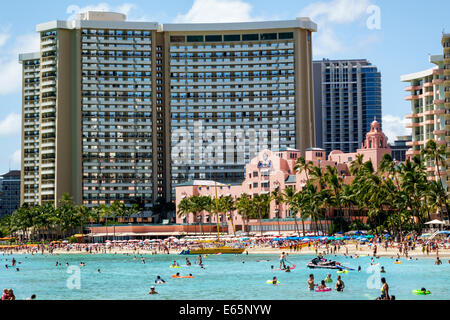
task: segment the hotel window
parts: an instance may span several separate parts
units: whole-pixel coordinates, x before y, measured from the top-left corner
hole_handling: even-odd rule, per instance
[[[224,41],[239,41],[241,40],[241,36],[239,35],[224,35]]]
[[[222,42],[222,35],[206,35],[205,38],[206,42]]]
[[[261,34],[261,40],[277,40],[277,34],[275,33],[269,33],[265,34]]]
[[[187,36],[187,42],[203,42],[204,40],[204,36],[200,35],[201,36]]]
[[[245,34],[243,35],[242,36],[242,40],[245,41],[258,41],[259,39],[259,34]]]

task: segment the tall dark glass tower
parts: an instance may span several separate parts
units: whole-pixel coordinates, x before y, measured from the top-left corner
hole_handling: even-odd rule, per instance
[[[313,62],[314,69],[315,109],[316,145],[323,148],[329,153],[333,150],[340,150],[346,153],[356,151],[364,140],[366,132],[370,131],[370,125],[374,118],[382,125],[381,74],[376,67],[366,60],[324,60]]]

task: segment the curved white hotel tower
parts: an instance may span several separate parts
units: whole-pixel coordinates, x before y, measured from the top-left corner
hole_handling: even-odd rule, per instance
[[[405,75],[401,77],[401,81],[409,83],[409,86],[404,89],[411,93],[405,99],[411,102],[411,107],[412,113],[405,117],[412,120],[406,127],[412,129],[412,141],[406,144],[411,147],[407,152],[407,156],[412,157],[420,154],[428,140],[434,139],[439,146],[446,145],[447,154],[450,150],[450,120],[449,116],[450,112],[450,34],[443,34],[442,39],[443,55],[431,55],[428,60],[436,66],[427,70]],[[446,158],[446,167],[440,167],[438,173],[437,166],[431,162],[427,162],[427,169],[430,179],[436,179],[440,175],[445,187],[447,188],[450,170],[450,159]]]
[[[41,52],[19,56],[23,67],[23,124],[22,203],[36,204],[50,201],[56,203],[64,192],[72,195],[76,203],[94,206],[119,200],[128,204],[140,199],[149,210],[158,197],[169,201],[174,198],[174,185],[190,180],[207,178],[227,183],[242,182],[245,165],[261,148],[252,151],[246,144],[249,132],[259,134],[266,147],[272,148],[273,135],[277,135],[276,146],[304,150],[315,145],[311,35],[318,27],[307,18],[286,21],[204,24],[159,24],[155,22],[129,22],[123,14],[99,12],[87,12],[74,21],[55,21],[38,25],[37,30],[41,36]],[[200,124],[203,131],[216,130],[223,135],[222,145],[212,149],[216,162],[205,162],[206,155],[175,160],[172,151],[180,140],[179,132],[199,143],[194,128]],[[224,147],[232,141],[231,158],[236,161],[225,161]],[[229,134],[242,129],[246,135],[238,139]],[[242,149],[236,146],[239,139],[243,140]],[[201,142],[200,149],[209,150]]]

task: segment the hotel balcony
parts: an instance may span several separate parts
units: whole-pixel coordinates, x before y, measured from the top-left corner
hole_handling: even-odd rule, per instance
[[[446,135],[446,132],[448,131],[444,130],[435,130],[434,132],[433,130],[433,134],[438,136],[441,135]]]
[[[445,80],[443,79],[437,78],[439,79],[434,79],[432,83],[435,85],[438,85],[444,83]]]
[[[412,155],[410,156],[419,155],[421,154],[421,151],[419,150],[411,150],[411,149],[407,151],[406,154],[407,155]]]
[[[418,85],[420,86],[409,86],[405,87],[405,89],[403,90],[408,91],[418,90],[422,89],[422,86]]]
[[[404,117],[407,119],[411,119],[416,118],[420,116],[420,114],[408,114]]]
[[[433,75],[440,75],[444,74],[444,69],[437,69],[433,70]]]
[[[433,82],[426,82],[428,83],[424,83],[423,86],[425,88],[429,87],[433,87]]]
[[[445,103],[445,100],[443,99],[436,99],[432,102],[436,105],[441,105]]]
[[[406,141],[406,146],[410,146],[409,147],[413,146],[417,146],[421,144],[420,141],[408,141],[407,143]]]
[[[405,100],[408,101],[415,100],[421,98],[417,95],[413,95],[405,97]]]
[[[421,127],[422,125],[422,123],[408,123],[410,124],[406,124],[406,128],[410,128]]]
[[[439,115],[446,114],[446,110],[444,109],[436,109],[432,111],[432,114],[437,115]]]

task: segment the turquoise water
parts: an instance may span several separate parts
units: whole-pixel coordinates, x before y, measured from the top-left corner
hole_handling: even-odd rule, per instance
[[[362,272],[353,271],[341,275],[346,287],[343,293],[333,291],[320,293],[310,292],[307,288],[307,280],[310,273],[314,274],[316,283],[330,273],[335,281],[337,275],[335,270],[321,270],[307,269],[306,264],[314,256],[289,256],[288,261],[298,266],[290,273],[271,270],[271,266],[279,268],[278,255],[211,255],[203,260],[205,270],[194,264],[197,256],[188,256],[193,265],[189,267],[184,266],[180,269],[168,268],[174,259],[181,265],[185,264],[185,256],[165,255],[144,255],[147,264],[142,264],[141,259],[135,260],[130,256],[119,255],[69,255],[51,256],[33,255],[17,256],[19,272],[14,268],[5,269],[4,264],[11,265],[12,256],[0,256],[0,289],[13,288],[17,299],[25,299],[36,293],[38,300],[216,300],[264,300],[268,299],[277,300],[293,299],[298,300],[372,300],[379,296],[379,273],[367,273],[367,269],[370,265],[370,257],[363,257],[356,259],[340,256],[327,256],[355,269],[361,266]],[[386,278],[390,288],[390,293],[402,300],[450,300],[450,265],[446,258],[440,266],[434,266],[434,259],[404,260],[401,265],[393,264],[394,260],[389,258],[380,258],[375,261],[385,268],[386,273],[380,275]],[[67,284],[68,279],[76,274],[67,274],[66,262],[77,267],[82,260],[87,265],[80,268],[80,289],[68,289]],[[149,288],[158,274],[168,283],[155,286],[160,295],[148,295]],[[422,287],[428,289],[433,294],[426,296],[413,295],[411,291]],[[171,276],[177,272],[187,276],[191,272],[196,279],[172,279]],[[265,283],[276,275],[281,284],[277,287]],[[55,267],[56,261],[61,262],[61,266]],[[96,272],[100,267],[101,273]],[[334,290],[334,281],[331,285]]]

